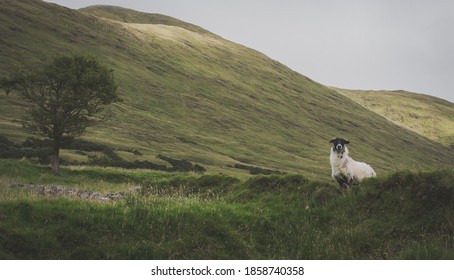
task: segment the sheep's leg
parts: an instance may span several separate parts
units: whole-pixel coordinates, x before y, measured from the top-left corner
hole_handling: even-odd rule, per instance
[[[339,185],[341,189],[346,189],[350,186],[351,182],[351,179],[350,179],[346,176],[342,174],[339,174],[335,176],[335,179]]]

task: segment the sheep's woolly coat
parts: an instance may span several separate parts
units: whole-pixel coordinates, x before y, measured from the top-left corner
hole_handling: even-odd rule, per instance
[[[363,162],[357,162],[347,155],[349,153],[348,149],[345,145],[343,153],[338,153],[331,148],[330,161],[331,166],[332,170],[332,176],[335,181],[339,183],[340,186],[345,188],[354,183],[357,183],[361,181],[366,178],[376,176],[375,172],[371,166]]]

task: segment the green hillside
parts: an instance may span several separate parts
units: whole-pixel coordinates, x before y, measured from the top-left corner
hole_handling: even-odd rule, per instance
[[[149,24],[157,25],[158,24],[170,26],[180,27],[184,29],[198,33],[214,36],[215,35],[206,30],[202,28],[189,23],[187,23],[171,17],[159,14],[154,14],[144,13],[133,10],[120,7],[112,6],[108,6],[96,5],[80,9],[81,12],[101,18],[109,19],[114,20],[120,22],[130,23]]]
[[[326,180],[330,180],[329,151],[329,139],[340,136],[349,138],[351,155],[356,159],[369,162],[379,174],[403,168],[426,168],[434,166],[453,166],[454,152],[441,144],[398,126],[333,90],[321,85],[256,51],[226,40],[203,29],[162,15],[151,15],[119,8],[96,6],[78,11],[35,0],[1,0],[0,5],[0,77],[22,65],[36,67],[50,59],[54,54],[69,53],[81,53],[95,56],[104,64],[114,69],[123,102],[113,107],[114,118],[102,125],[90,128],[83,139],[110,147],[127,161],[146,160],[159,164],[169,164],[155,157],[159,154],[177,159],[185,159],[204,167],[211,173],[241,174],[247,171],[231,167],[237,164],[261,167]],[[25,104],[15,96],[0,94],[0,135],[19,143],[29,136],[21,129],[19,121]],[[62,153],[64,159],[73,162],[87,162],[87,155],[69,150]],[[137,154],[128,151],[137,150]]]
[[[408,129],[416,132],[435,141],[454,147],[454,104],[447,101],[423,94],[419,94],[403,91],[376,91],[350,90],[334,88],[338,92],[345,95],[361,105],[383,116],[389,120]]]

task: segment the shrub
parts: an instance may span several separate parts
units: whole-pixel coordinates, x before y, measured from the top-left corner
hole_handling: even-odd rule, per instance
[[[11,158],[15,159],[23,157],[23,154],[19,146],[14,143],[7,138],[3,136],[0,136],[0,158]]]

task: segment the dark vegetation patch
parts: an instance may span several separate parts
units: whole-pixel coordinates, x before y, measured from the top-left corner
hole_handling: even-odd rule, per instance
[[[167,171],[189,172],[202,173],[206,171],[207,170],[203,167],[197,164],[193,164],[190,162],[186,160],[182,160],[174,159],[160,154],[156,157],[158,158],[168,162],[168,163],[172,165],[172,167],[168,170]]]
[[[147,160],[143,161],[126,161],[119,156],[114,149],[108,146],[80,139],[76,139],[62,148],[74,151],[80,155],[87,156],[88,161],[84,163],[72,162],[61,160],[62,165],[76,165],[83,164],[95,166],[110,167],[118,167],[128,169],[146,169],[170,172],[189,172],[202,173],[206,171],[204,167],[198,164],[194,164],[186,160],[174,159],[160,154],[156,157],[169,163],[171,167],[161,164],[154,163]],[[50,141],[36,138],[28,138],[23,142],[19,144],[14,143],[4,136],[0,136],[0,158],[19,159],[24,157],[30,159],[37,159],[40,164],[50,164],[51,146]],[[120,149],[118,150],[128,152],[141,157],[142,153],[136,149]],[[94,152],[102,153],[102,155],[90,154]]]

